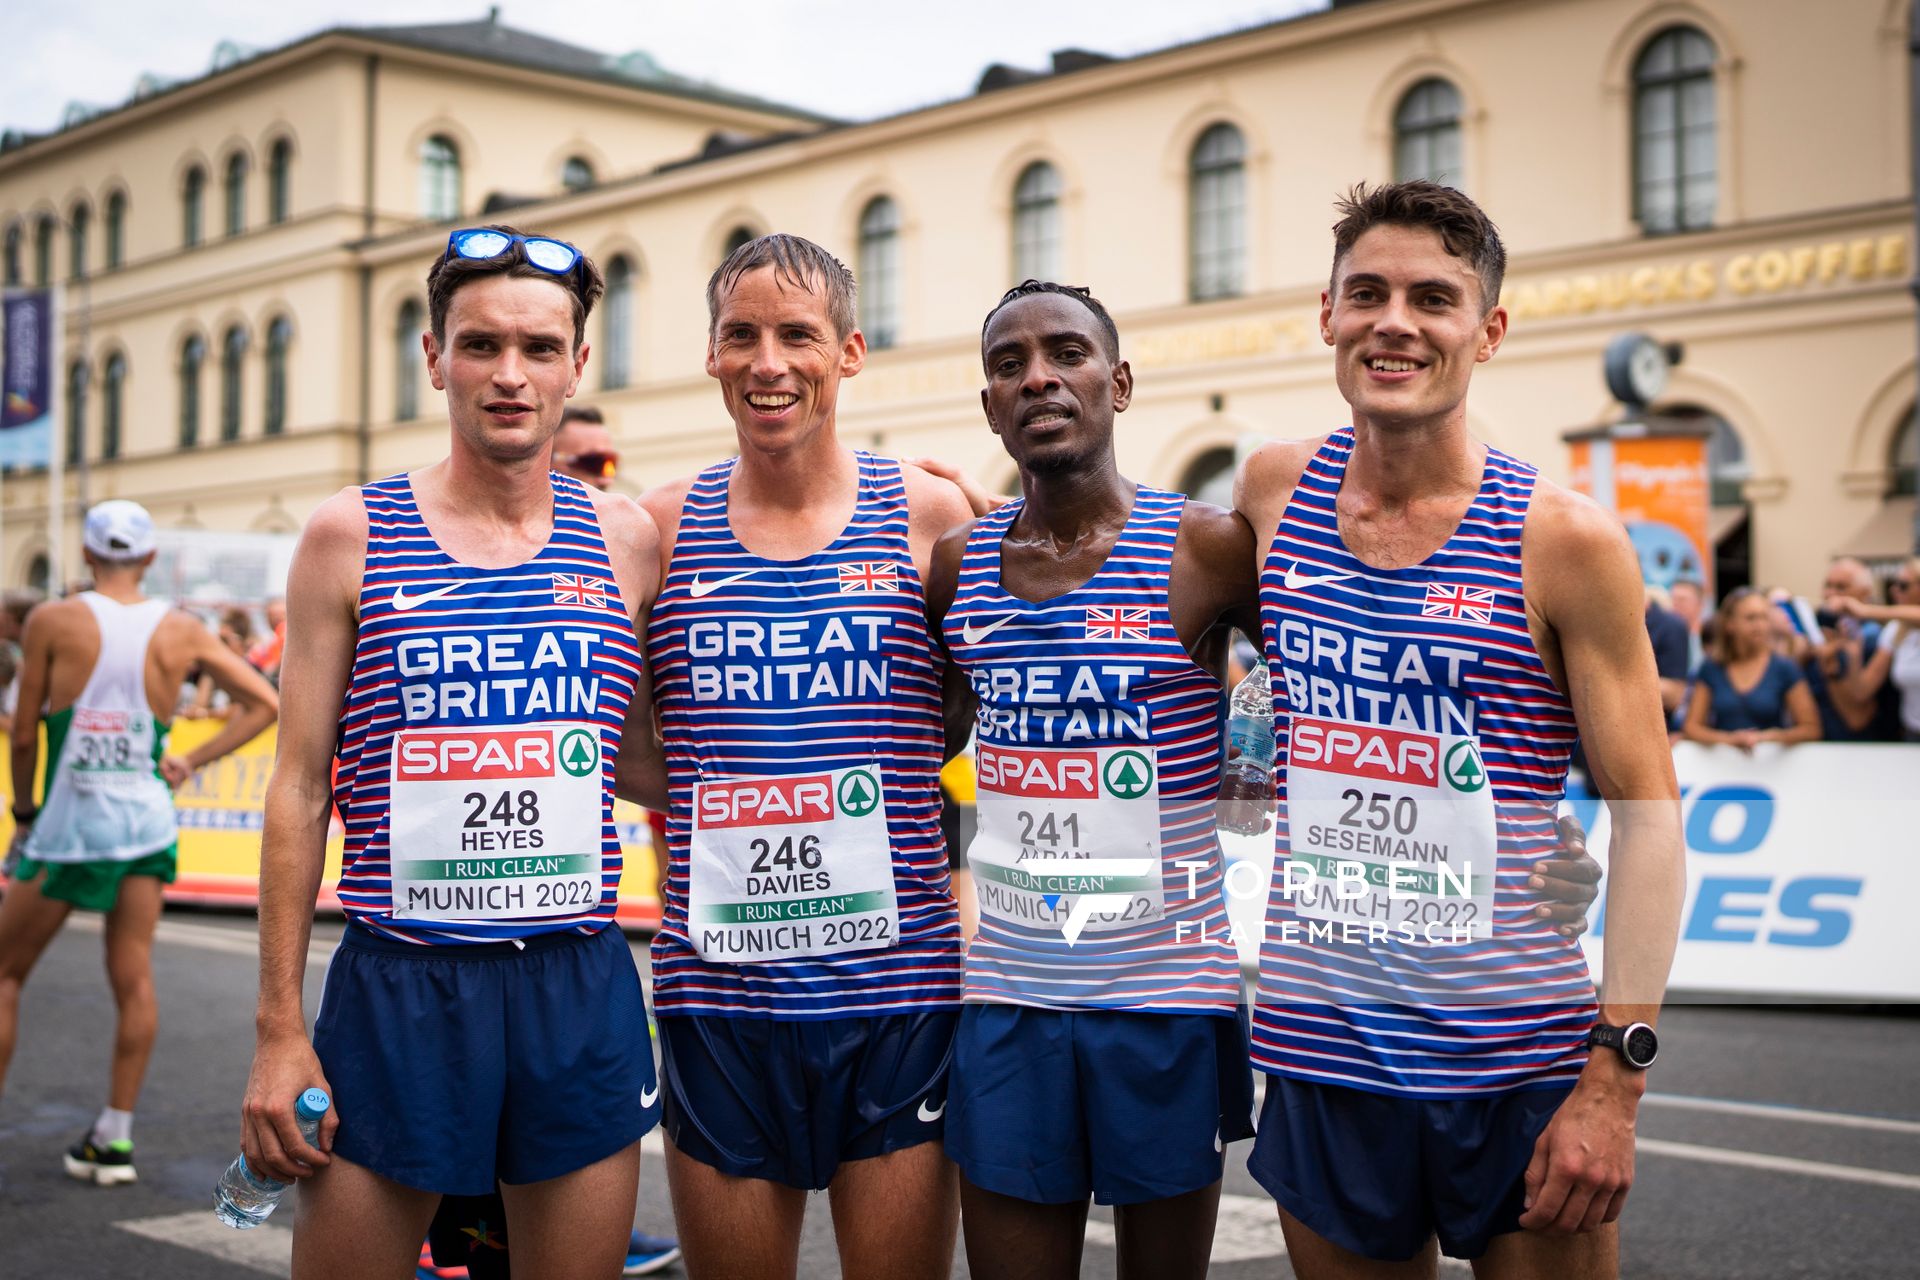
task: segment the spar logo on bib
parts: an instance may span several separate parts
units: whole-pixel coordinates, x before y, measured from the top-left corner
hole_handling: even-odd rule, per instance
[[[1109,793],[1121,799],[1136,799],[1146,794],[1153,785],[1153,765],[1144,753],[1132,750],[1115,751],[1107,762],[1102,776]]]
[[[1288,761],[1291,767],[1302,767],[1387,782],[1402,782],[1437,788],[1441,764],[1438,736],[1355,723],[1299,718],[1292,723]],[[1476,754],[1472,767],[1485,779]],[[1478,789],[1464,785],[1464,774],[1460,790]]]
[[[877,780],[870,770],[853,770],[846,774],[839,785],[838,798],[842,812],[851,817],[862,817],[873,811],[880,801],[880,788]]]
[[[1446,753],[1442,771],[1450,786],[1460,792],[1471,793],[1481,790],[1487,784],[1487,774],[1475,742],[1463,739],[1455,743]]]
[[[583,777],[597,770],[600,763],[600,748],[597,735],[585,729],[575,729],[567,732],[561,739],[559,750],[560,767],[570,776]]]
[[[823,774],[732,782],[708,782],[697,788],[698,822],[702,829],[773,826],[832,821],[835,815],[831,774]],[[873,787],[874,797],[867,810],[878,800],[877,787]],[[866,772],[857,771],[847,781]]]
[[[995,792],[1024,797],[1073,800],[1097,799],[1098,753],[1091,750],[1026,750],[982,745],[977,748],[976,770],[979,785]]]
[[[489,781],[552,776],[554,771],[554,748],[551,731],[544,729],[498,729],[404,732],[394,754],[396,777],[401,780]],[[597,742],[594,747],[597,765]]]

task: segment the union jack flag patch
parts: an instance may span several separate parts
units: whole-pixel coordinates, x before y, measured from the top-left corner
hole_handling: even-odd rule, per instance
[[[1495,604],[1495,589],[1427,584],[1422,616],[1464,619],[1490,624]]]
[[[566,574],[556,574],[551,576],[554,603],[604,608],[608,605],[608,583],[606,579]]]
[[[1086,610],[1086,636],[1090,639],[1132,639],[1145,640],[1150,638],[1150,611],[1147,607],[1131,608],[1121,607],[1089,606]]]
[[[858,562],[838,565],[838,580],[840,593],[890,591],[900,591],[899,569],[896,564],[884,562]]]

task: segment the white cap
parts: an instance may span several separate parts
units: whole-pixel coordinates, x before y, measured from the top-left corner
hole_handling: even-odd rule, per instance
[[[129,500],[115,499],[96,504],[87,513],[84,532],[84,545],[87,550],[104,559],[118,561],[140,559],[156,550],[154,525],[151,516],[143,506]]]

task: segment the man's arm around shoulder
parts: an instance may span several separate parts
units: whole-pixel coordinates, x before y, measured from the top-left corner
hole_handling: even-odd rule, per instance
[[[304,1088],[328,1087],[305,1028],[302,996],[315,899],[323,871],[331,795],[332,757],[347,693],[357,633],[357,602],[366,555],[367,521],[359,490],[346,490],[325,502],[311,518],[296,550],[288,581],[288,620],[281,681],[281,721],[275,770],[268,789],[261,847],[260,920],[260,987],[256,1018],[256,1050],[243,1107],[242,1148],[252,1168],[286,1182],[324,1165],[341,1117],[336,1107],[323,1120],[316,1149],[300,1138],[292,1104]]]
[[[662,580],[661,537],[656,519],[644,505],[620,495],[596,494],[595,500],[610,561],[642,651],[642,665],[623,725],[620,748],[615,758],[615,792],[620,797],[664,812],[668,800],[665,764],[655,731],[650,671],[644,659],[648,620]]]
[[[1608,804],[1612,825],[1600,1019],[1612,1025],[1656,1022],[1676,941],[1685,875],[1677,786],[1662,716],[1658,680],[1643,621],[1644,595],[1636,558],[1620,521],[1589,500],[1541,481],[1523,535],[1527,609],[1549,637],[1542,651],[1572,702],[1594,783]],[[1612,1049],[1595,1048],[1573,1091],[1540,1138],[1526,1176],[1527,1204],[1522,1227],[1559,1232],[1587,1231],[1617,1218],[1632,1182],[1634,1122],[1646,1078]]]

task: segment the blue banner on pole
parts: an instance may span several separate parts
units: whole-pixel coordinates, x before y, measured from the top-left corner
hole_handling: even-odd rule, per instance
[[[0,464],[16,467],[48,466],[51,452],[57,381],[55,369],[57,341],[54,296],[50,289],[8,291],[0,302],[0,325],[4,331],[4,361],[0,365]]]

